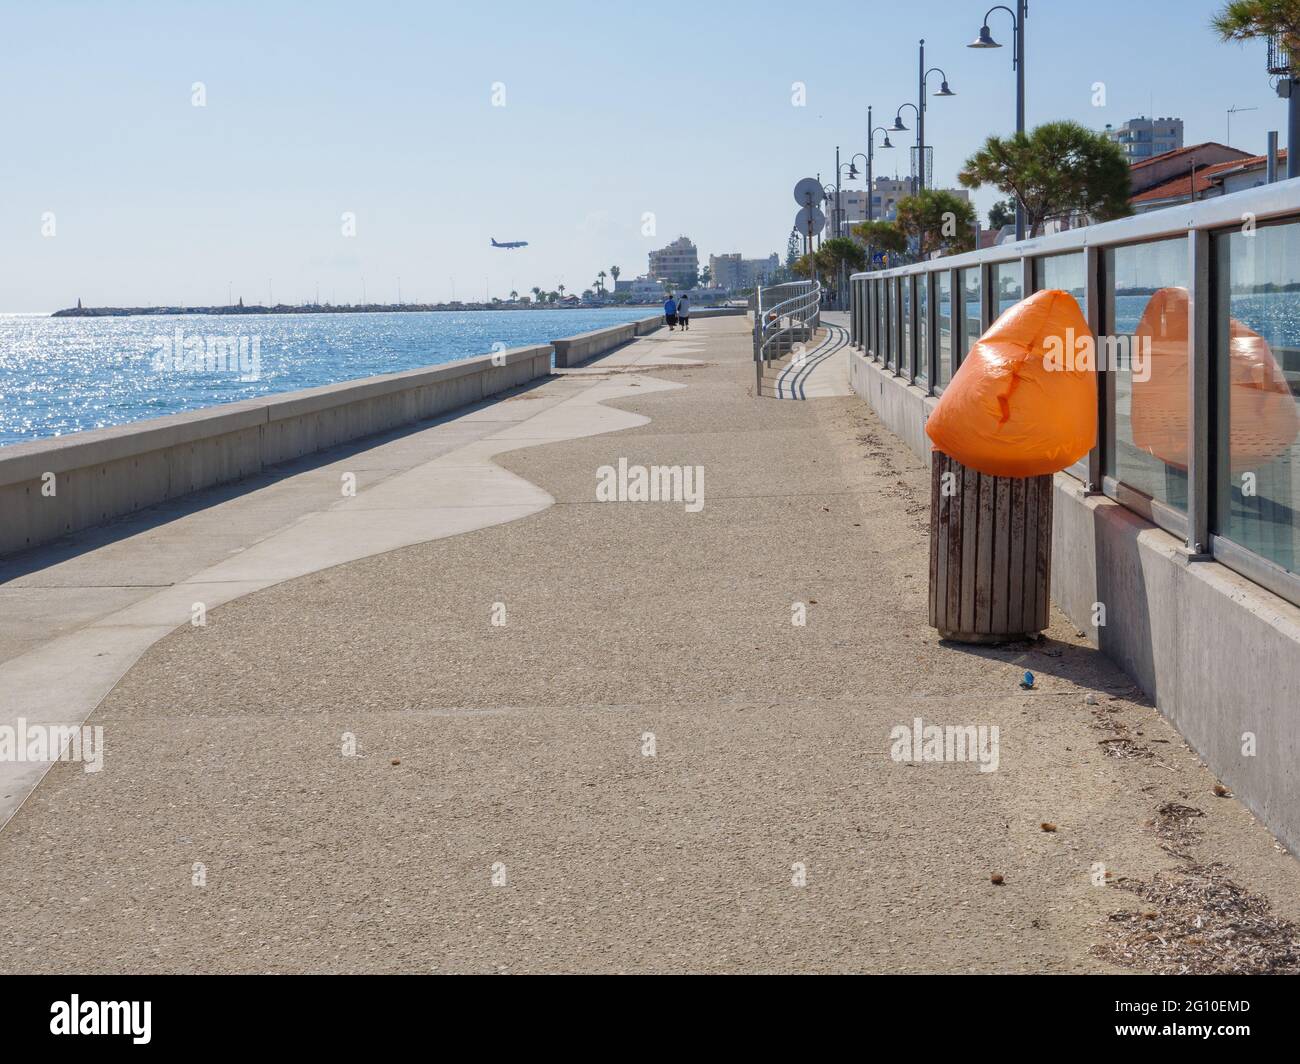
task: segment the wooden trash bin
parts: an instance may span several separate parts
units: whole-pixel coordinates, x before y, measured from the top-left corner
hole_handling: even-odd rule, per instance
[[[990,644],[1035,638],[1049,626],[1051,536],[1053,475],[1024,478],[997,477],[976,472],[937,450],[932,453],[932,497],[930,567],[930,624],[939,631],[941,638],[970,643]]]

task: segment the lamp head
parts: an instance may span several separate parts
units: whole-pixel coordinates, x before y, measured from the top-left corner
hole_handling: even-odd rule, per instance
[[[967,47],[980,49],[999,48],[1002,46],[992,38],[989,26],[986,24],[981,27],[977,40]]]
[[[951,90],[947,81],[943,81],[939,90],[934,95],[938,97],[952,97],[958,95]]]

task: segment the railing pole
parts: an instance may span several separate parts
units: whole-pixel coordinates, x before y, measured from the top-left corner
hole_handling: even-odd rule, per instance
[[[1187,512],[1188,516],[1187,547],[1189,554],[1195,557],[1206,557],[1210,551],[1210,496],[1213,480],[1209,465],[1211,412],[1210,407],[1210,284],[1210,234],[1203,230],[1189,232],[1188,250],[1191,282],[1191,297],[1188,310],[1189,320],[1190,365],[1188,398],[1189,410],[1189,446]]]

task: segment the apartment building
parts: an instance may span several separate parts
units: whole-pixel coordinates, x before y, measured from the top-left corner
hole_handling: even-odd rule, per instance
[[[1107,137],[1119,145],[1126,155],[1128,162],[1132,164],[1184,148],[1184,122],[1180,118],[1164,117],[1152,119],[1142,116],[1127,121],[1118,127],[1107,125],[1104,132]]]
[[[663,279],[676,286],[689,285],[694,283],[698,275],[699,263],[697,248],[687,237],[681,236],[663,248],[649,251],[648,277],[654,280]]]

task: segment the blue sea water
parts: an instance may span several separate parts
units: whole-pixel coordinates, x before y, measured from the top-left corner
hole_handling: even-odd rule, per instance
[[[235,401],[453,361],[506,348],[541,343],[653,315],[653,308],[510,311],[212,316],[196,315],[96,318],[55,318],[33,315],[0,315],[0,445],[127,423]],[[217,337],[245,341],[238,357],[199,360],[176,350],[177,329],[184,339]]]

